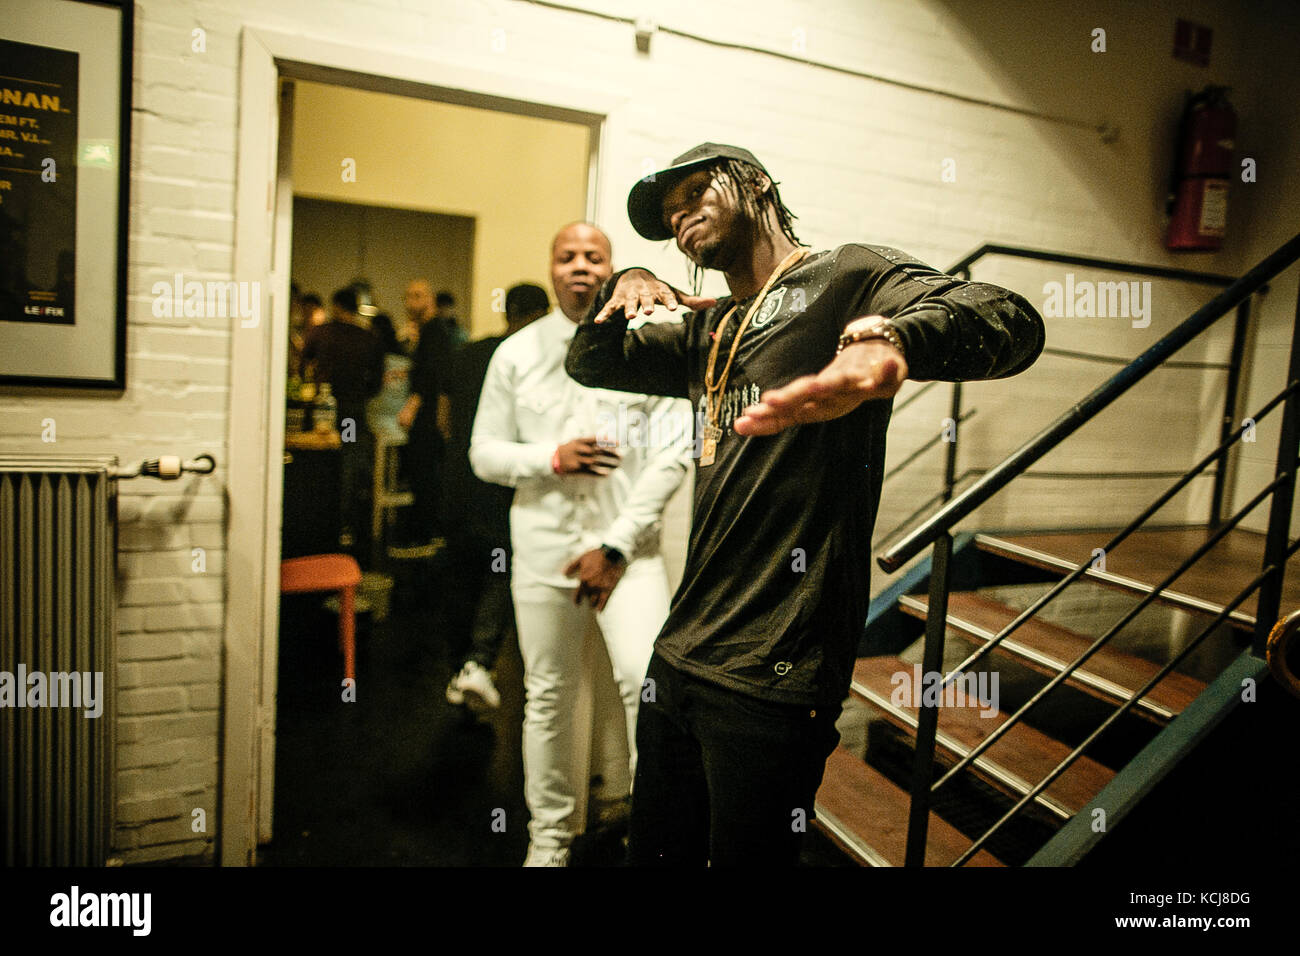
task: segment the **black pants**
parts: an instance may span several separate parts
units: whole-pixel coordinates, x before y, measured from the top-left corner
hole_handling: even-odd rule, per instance
[[[453,634],[453,651],[458,655],[464,652],[464,660],[474,660],[486,669],[492,669],[505,640],[515,627],[513,603],[510,587],[509,554],[498,555],[499,541],[462,531],[454,534],[449,540],[447,581],[454,582],[450,628]]]
[[[441,531],[441,489],[444,449],[443,438],[436,428],[434,412],[421,408],[409,432],[403,461],[414,499],[411,511],[411,523],[408,536],[413,543],[426,543]]]
[[[356,418],[354,412],[347,416],[340,415],[340,421],[346,421],[348,417],[362,426],[353,425],[345,434],[341,447],[341,525],[350,530],[353,538],[352,553],[368,568],[370,553],[368,544],[371,526],[371,505],[373,494],[374,436],[364,426],[365,418]]]
[[[655,653],[650,666],[637,720],[637,766],[633,788],[628,859],[630,865],[796,865],[803,834],[814,815],[814,802],[827,759],[840,738],[835,726],[841,707],[839,703],[817,708],[767,702],[683,674]]]

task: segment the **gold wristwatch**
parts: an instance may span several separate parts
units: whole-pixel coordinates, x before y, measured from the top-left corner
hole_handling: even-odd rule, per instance
[[[871,339],[883,339],[895,348],[906,360],[906,356],[901,337],[891,320],[885,318],[876,321],[866,328],[844,333],[839,337],[836,351],[836,355],[850,344]]]

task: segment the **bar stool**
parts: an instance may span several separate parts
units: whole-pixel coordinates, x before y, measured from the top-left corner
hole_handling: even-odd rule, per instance
[[[281,562],[281,594],[294,594],[335,591],[340,594],[339,627],[339,646],[344,658],[345,678],[355,680],[355,592],[362,579],[359,565],[352,556],[344,554],[321,554],[286,559]]]
[[[406,433],[399,429],[372,427],[375,445],[375,459],[373,469],[371,545],[373,559],[376,566],[382,561],[385,533],[392,525],[396,508],[412,505],[414,498],[412,491],[397,491],[398,475],[398,451],[408,441]]]

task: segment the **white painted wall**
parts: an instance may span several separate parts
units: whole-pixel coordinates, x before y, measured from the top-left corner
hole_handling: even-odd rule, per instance
[[[625,18],[648,12],[664,27],[789,54],[843,67],[1096,124],[1109,120],[1121,133],[1110,146],[1085,129],[662,32],[647,55],[636,54],[631,25],[511,0],[229,0],[220,7],[197,0],[144,0],[138,4],[127,389],[121,398],[0,395],[0,451],[113,453],[129,460],[165,452],[225,456],[232,328],[228,320],[153,317],[150,288],[178,271],[197,279],[231,279],[239,34],[246,23],[418,57],[458,59],[472,53],[484,68],[571,85],[591,85],[628,101],[608,121],[602,159],[598,214],[624,264],[638,260],[677,282],[686,276],[677,252],[635,237],[623,213],[627,188],[646,169],[703,140],[740,143],[756,151],[777,177],[804,239],[818,248],[856,239],[896,245],[942,268],[986,239],[1234,273],[1261,257],[1295,224],[1296,187],[1283,173],[1296,154],[1295,9],[1281,2],[1248,7],[1197,0],[1089,4],[874,2],[582,2],[587,9]],[[122,504],[118,856],[132,862],[214,852],[224,566],[249,556],[225,555],[226,477],[220,467],[214,476],[170,485],[126,484]],[[1231,235],[1222,254],[1175,257],[1162,253],[1161,204],[1182,89],[1228,82],[1242,117],[1241,150],[1260,159],[1260,178],[1232,214]],[[1177,400],[1141,399],[1083,437],[1083,450],[1052,468],[1164,468],[1166,459],[1190,460],[1201,427],[1213,430],[1213,383],[1161,372]],[[1101,372],[1047,360],[1017,381],[966,390],[981,414],[963,439],[963,463],[988,465],[1070,401]],[[1120,508],[1152,496],[1151,486],[1044,484],[984,515],[989,523],[1034,523],[1042,515],[1115,523]],[[1147,331],[1100,323],[1050,323],[1050,343],[1132,355],[1189,310],[1173,295]],[[1256,352],[1255,383],[1274,379],[1296,289],[1292,280],[1276,283]],[[1169,59],[1175,12],[1215,27],[1214,64],[1205,70]],[[939,426],[947,400],[935,400],[901,415],[890,440],[894,461]],[[978,277],[1009,281],[1040,305],[1042,283],[1065,271],[1024,273],[991,263]],[[933,488],[920,469],[902,491],[887,487],[887,510]],[[191,833],[189,810],[207,808],[209,833]],[[58,420],[57,448],[40,443],[40,422]],[[208,572],[191,573],[192,547],[207,548]],[[1107,53],[1090,53],[1090,30],[1107,29]],[[956,159],[957,182],[941,181],[943,159]],[[195,28],[206,30],[206,53],[191,52]]]
[[[1260,19],[1260,29],[1252,39],[1250,63],[1253,88],[1259,92],[1249,117],[1258,126],[1277,123],[1271,134],[1248,144],[1244,154],[1257,158],[1258,183],[1239,188],[1243,217],[1241,234],[1246,244],[1243,267],[1258,262],[1300,231],[1300,123],[1296,123],[1296,104],[1300,88],[1300,72],[1293,54],[1300,37],[1293,6],[1274,2]],[[1291,339],[1297,316],[1297,295],[1300,290],[1300,271],[1294,266],[1273,282],[1257,313],[1249,382],[1244,405],[1246,415],[1264,404],[1285,386]],[[1274,477],[1282,409],[1277,409],[1257,427],[1256,442],[1242,445],[1236,494],[1239,501],[1246,502]],[[1256,508],[1243,524],[1263,532],[1267,525],[1267,507]],[[1300,510],[1292,510],[1290,537],[1300,534]],[[1295,609],[1282,608],[1283,615]]]
[[[586,126],[306,82],[295,83],[294,195],[464,216],[474,220],[474,243],[467,263],[470,282],[458,295],[457,314],[472,338],[503,331],[504,290],[521,281],[537,282],[553,297],[549,277],[549,245],[559,225],[583,218],[589,159],[589,130]],[[358,173],[355,180],[343,181],[340,163],[345,157],[355,161]],[[435,291],[448,283],[436,275],[440,264],[432,263],[422,271],[432,271]],[[401,298],[385,303],[394,315],[401,315]]]

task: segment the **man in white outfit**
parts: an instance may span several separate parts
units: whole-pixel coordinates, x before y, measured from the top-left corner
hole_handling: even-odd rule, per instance
[[[552,244],[552,277],[558,308],[506,339],[491,357],[474,424],[468,457],[478,478],[516,488],[510,515],[513,560],[511,583],[525,682],[523,749],[526,800],[531,814],[529,850],[525,865],[567,865],[579,796],[589,781],[575,764],[575,746],[579,745],[578,692],[582,678],[584,636],[594,614],[605,644],[623,705],[630,766],[601,768],[606,795],[627,794],[634,771],[636,715],[653,644],[670,608],[667,575],[660,549],[661,514],[684,477],[693,449],[688,406],[680,400],[583,387],[563,371],[570,340],[612,269],[609,239],[595,226],[578,222],[559,231]]]

